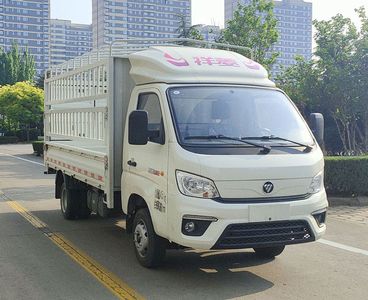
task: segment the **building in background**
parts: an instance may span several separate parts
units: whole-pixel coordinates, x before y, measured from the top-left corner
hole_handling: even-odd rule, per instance
[[[140,38],[144,39],[151,38],[170,38],[177,37],[176,31],[179,25],[179,19],[178,15],[185,15],[189,26],[191,22],[191,0],[98,0],[92,0],[93,45],[94,48],[107,44],[117,39]]]
[[[200,24],[201,25],[196,25],[196,27],[195,27],[203,37],[204,40],[211,42],[215,42],[218,37],[220,36],[221,30],[219,26],[212,25],[208,25]]]
[[[72,59],[77,56],[79,56],[91,50],[92,48],[92,25],[79,24],[75,24],[68,20],[50,19],[50,65],[60,64],[65,61]]]
[[[302,56],[307,60],[311,59],[312,55],[312,3],[301,0],[283,0],[281,1],[274,1],[275,5],[274,12],[278,20],[279,41],[274,45],[273,50],[280,53],[280,54],[271,71],[272,75],[275,76],[280,72],[282,66],[287,67],[295,63],[295,56],[298,55]],[[237,8],[238,1],[239,2],[244,5],[250,4],[251,0],[225,0],[225,23],[233,17],[234,12]]]
[[[49,29],[50,7],[49,0],[0,0],[0,47],[6,51],[8,51],[14,43],[18,44],[21,50],[25,50],[27,48],[34,57],[36,70],[39,76],[48,66],[49,58]]]

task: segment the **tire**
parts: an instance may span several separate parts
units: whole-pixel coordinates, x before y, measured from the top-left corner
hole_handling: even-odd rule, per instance
[[[271,259],[279,255],[284,251],[285,247],[284,244],[283,246],[265,247],[257,248],[253,248],[257,256],[261,258]]]
[[[139,210],[135,215],[133,223],[133,242],[135,253],[137,259],[141,265],[147,268],[153,268],[157,267],[161,265],[164,259],[166,252],[167,244],[167,240],[159,236],[155,233],[150,215],[148,209],[144,208]]]
[[[87,205],[87,195],[86,191],[82,190],[73,190],[66,187],[64,182],[61,187],[60,200],[61,211],[65,219],[69,220],[73,220],[77,218],[84,219],[88,218],[90,216],[91,212]]]
[[[80,219],[87,219],[91,215],[91,211],[88,207],[87,202],[87,190],[79,190],[78,193],[78,199],[76,199],[79,205],[78,204],[78,209],[77,214]]]
[[[65,219],[69,220],[73,220],[77,217],[78,209],[78,202],[74,200],[76,200],[75,190],[71,190],[66,187],[65,183],[61,184],[60,201],[61,211]]]

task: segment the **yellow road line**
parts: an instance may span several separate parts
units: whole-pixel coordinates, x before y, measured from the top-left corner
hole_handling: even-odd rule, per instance
[[[21,205],[14,201],[6,201],[6,203],[22,216],[24,218],[32,224],[35,228],[40,229],[47,228],[47,225],[39,219],[33,215],[23,207]]]
[[[68,240],[61,234],[52,232],[46,224],[17,202],[13,200],[7,199],[6,203],[11,207],[36,228],[43,232],[49,239],[82,267],[99,281],[108,289],[120,299],[143,299],[143,297],[102,266]]]

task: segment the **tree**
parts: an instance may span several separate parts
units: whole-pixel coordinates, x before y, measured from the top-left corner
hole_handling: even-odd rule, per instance
[[[249,47],[249,48],[253,49],[253,58],[269,70],[279,54],[275,52],[271,53],[273,45],[278,41],[277,20],[273,13],[274,5],[273,1],[263,0],[251,0],[250,5],[242,5],[239,3],[232,19],[228,21],[226,27],[223,31],[219,40],[219,41],[230,44]],[[244,55],[248,55],[250,54],[239,51],[237,51]]]
[[[45,74],[41,74],[43,75],[38,76],[35,83],[35,86],[41,89],[44,89],[44,86]]]
[[[282,70],[281,74],[278,75],[275,79],[279,86],[279,87],[283,89],[296,104],[302,112],[306,112],[304,111],[307,110],[307,105],[311,105],[316,97],[315,92],[319,90],[318,70],[315,67],[313,61],[307,61],[301,56],[295,56],[296,63],[288,68]]]
[[[7,85],[0,88],[0,113],[4,118],[4,124],[9,132],[20,128],[26,130],[27,136],[27,141],[29,141],[29,133],[30,129],[36,127],[42,122],[43,110],[43,104],[44,98],[42,90],[26,82],[19,82],[13,85]]]
[[[345,18],[341,15],[337,15],[327,21],[313,21],[316,29],[315,38],[317,46],[314,55],[315,59],[309,62],[298,60],[296,64],[283,72],[276,80],[281,88],[285,89],[297,103],[302,101],[304,108],[318,110],[326,114],[327,128],[334,128],[341,143],[342,151],[346,153],[359,153],[368,151],[368,97],[367,93],[368,85],[367,73],[368,69],[368,20],[364,7],[356,10],[359,15],[362,24],[360,32],[349,18]],[[339,144],[328,136],[329,142],[325,145],[332,148],[330,144]],[[331,135],[336,136],[331,130]]]
[[[284,69],[275,79],[279,87],[287,93],[289,97],[293,100],[307,121],[311,112],[320,112],[324,114],[325,118],[325,146],[329,152],[340,152],[342,145],[336,129],[336,125],[331,117],[330,113],[323,104],[323,96],[321,96],[323,81],[321,81],[319,71],[315,64],[315,61],[311,60],[307,61],[301,56],[296,56],[296,64]]]
[[[22,81],[26,81],[33,82],[36,73],[35,68],[35,64],[34,59],[27,49],[21,53],[20,52],[17,44],[13,44],[11,49],[8,52],[0,51],[0,85],[13,84]]]
[[[186,15],[180,14],[178,14],[179,22],[178,29],[177,27],[176,33],[178,34],[178,38],[186,38],[198,40],[203,40],[203,37],[197,28],[198,28],[199,25],[195,25],[189,26]]]
[[[358,37],[358,33],[356,27],[349,18],[345,18],[340,14],[327,21],[314,21],[314,25],[316,29],[315,39],[317,44],[315,55],[319,58],[316,62],[316,66],[319,71],[320,79],[322,83],[320,91],[320,104],[332,117],[336,125],[345,152],[353,151],[357,151],[356,132],[357,121],[356,110],[356,104],[357,96],[356,91],[351,89],[354,83],[354,68],[352,64]]]
[[[353,87],[354,91],[358,94],[357,109],[358,113],[358,122],[357,133],[359,137],[362,141],[363,147],[368,152],[368,92],[367,94],[368,86],[368,18],[364,7],[359,7],[361,8],[355,10],[359,16],[361,23],[361,29],[359,33],[359,39],[356,44],[356,51],[354,56],[354,60],[353,64],[354,68],[355,79],[353,83]]]

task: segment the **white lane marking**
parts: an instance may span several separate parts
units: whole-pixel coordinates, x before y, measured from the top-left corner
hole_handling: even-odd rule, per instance
[[[344,250],[355,253],[362,254],[368,256],[368,251],[366,250],[361,249],[353,247],[335,242],[323,239],[320,239],[316,241],[318,242],[327,245]]]
[[[40,163],[30,160],[22,158],[15,156],[9,154],[3,153],[0,152],[0,155],[3,155],[12,157],[16,159],[24,161],[35,164],[39,165],[44,166],[44,164]]]

